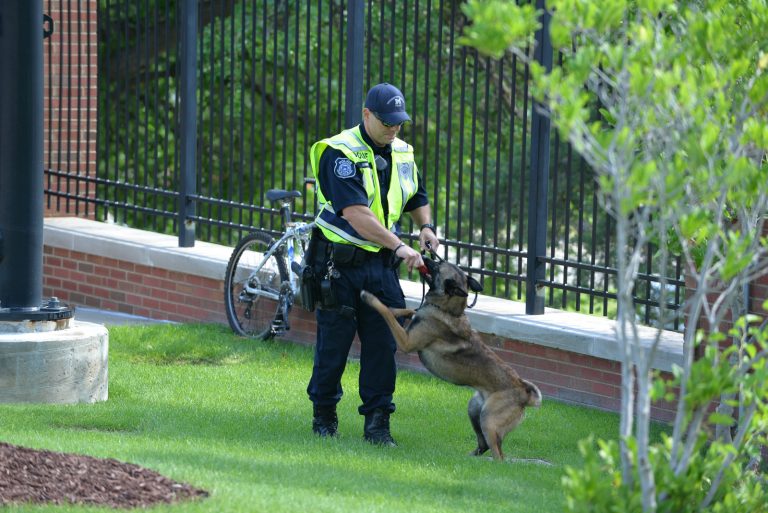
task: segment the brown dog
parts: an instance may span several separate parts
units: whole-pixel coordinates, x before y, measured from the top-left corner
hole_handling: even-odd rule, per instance
[[[525,407],[541,405],[541,393],[534,384],[523,379],[491,349],[482,342],[478,333],[472,330],[466,313],[468,288],[475,292],[482,290],[481,285],[455,265],[442,261],[438,263],[424,257],[427,270],[423,277],[429,286],[423,305],[417,310],[388,308],[369,292],[361,291],[361,298],[383,316],[394,335],[399,348],[406,353],[417,351],[424,366],[435,375],[454,384],[472,387],[477,391],[468,403],[468,413],[477,438],[477,447],[471,454],[480,455],[491,449],[494,459],[503,460],[502,439],[522,421]],[[413,317],[406,330],[397,321],[397,317]]]

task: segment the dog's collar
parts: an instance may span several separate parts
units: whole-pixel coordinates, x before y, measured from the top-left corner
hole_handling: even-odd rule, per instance
[[[420,310],[426,306],[430,306],[446,314],[457,318],[461,317],[466,314],[464,314],[464,312],[459,313],[461,314],[456,314],[445,309],[434,303],[423,303],[416,311]]]

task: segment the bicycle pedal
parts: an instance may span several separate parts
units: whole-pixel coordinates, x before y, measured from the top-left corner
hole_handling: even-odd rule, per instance
[[[283,323],[282,322],[274,321],[272,324],[271,330],[274,335],[281,335],[288,331],[289,331],[290,328]]]

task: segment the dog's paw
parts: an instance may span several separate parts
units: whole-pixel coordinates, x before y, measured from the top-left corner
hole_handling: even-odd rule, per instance
[[[480,456],[484,454],[488,451],[487,447],[483,449],[482,449],[478,447],[469,453],[470,456]]]
[[[372,293],[365,290],[361,290],[360,297],[365,303],[374,308],[380,307],[384,307],[383,303]]]

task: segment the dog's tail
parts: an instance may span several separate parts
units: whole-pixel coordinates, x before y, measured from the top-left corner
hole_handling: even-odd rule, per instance
[[[537,407],[541,405],[542,397],[541,393],[537,386],[531,382],[526,380],[522,379],[522,382],[525,387],[526,391],[528,395],[528,400],[525,406]]]

